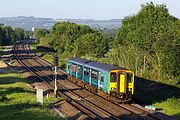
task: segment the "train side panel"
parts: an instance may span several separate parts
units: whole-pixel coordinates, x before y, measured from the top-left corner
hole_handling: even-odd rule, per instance
[[[73,77],[83,81],[84,82],[89,84],[95,87],[96,88],[100,89],[105,92],[108,92],[109,86],[109,78],[108,74],[109,74],[108,72],[100,71],[80,65],[74,63],[70,61],[68,61],[67,64],[66,70],[67,74]]]

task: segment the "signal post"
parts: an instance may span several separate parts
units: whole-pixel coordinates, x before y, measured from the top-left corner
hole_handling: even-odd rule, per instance
[[[57,72],[58,60],[59,62],[58,58],[58,54],[56,53],[55,53],[53,58],[54,72],[54,94],[57,98],[57,74],[58,76]]]

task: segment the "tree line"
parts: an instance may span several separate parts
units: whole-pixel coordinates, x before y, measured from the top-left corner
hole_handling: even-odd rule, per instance
[[[36,33],[36,37],[38,38],[40,45],[45,45],[43,46],[51,47],[60,54],[71,57],[71,56],[75,56],[79,57],[89,54],[93,55],[95,57],[103,57],[104,55],[108,50],[108,41],[95,29],[90,28],[89,26],[83,25],[79,25],[74,23],[66,22],[59,22],[61,23],[57,23],[53,26],[52,31],[48,31],[44,29],[39,29]]]
[[[135,71],[136,74],[144,77],[150,79],[172,82],[170,83],[174,84],[178,84],[180,81],[180,69],[179,71],[180,65],[180,20],[175,17],[170,15],[165,5],[155,5],[151,2],[141,6],[141,10],[135,15],[127,17],[123,19],[121,29],[120,27],[115,36],[104,34],[102,32],[85,25],[78,25],[74,23],[64,22],[56,23],[50,32],[44,29],[40,29],[36,34],[38,36],[39,44],[45,46],[53,48],[57,51],[62,58],[66,58],[74,56],[84,57],[99,61],[113,64],[128,68]]]
[[[4,26],[2,23],[0,26],[0,46],[9,45],[10,45],[17,41],[24,40],[28,40],[30,39],[30,35],[34,34],[30,31],[24,31],[24,29],[20,28],[16,28],[14,29],[10,26]]]

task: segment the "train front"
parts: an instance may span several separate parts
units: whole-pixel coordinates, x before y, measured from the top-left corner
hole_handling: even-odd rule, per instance
[[[112,70],[110,73],[110,78],[109,91],[111,95],[123,101],[123,100],[125,101],[129,101],[134,93],[134,73],[132,71],[126,70]]]

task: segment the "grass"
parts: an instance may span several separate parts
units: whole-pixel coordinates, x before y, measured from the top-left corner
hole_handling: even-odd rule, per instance
[[[174,116],[178,119],[180,119],[180,88],[176,86],[165,84],[154,81],[141,78],[136,78],[135,87],[135,98],[146,103],[147,104],[153,105],[157,108],[161,110],[159,111],[162,112],[166,114]]]
[[[30,45],[31,50],[37,51],[36,50],[36,48],[37,44],[33,43],[31,44]]]
[[[167,100],[160,102],[158,102],[154,104],[152,104],[158,108],[163,108],[162,111],[163,112],[168,114],[169,115],[175,116],[176,118],[180,120],[180,114],[179,116],[180,112],[180,98],[179,98],[171,97],[173,98],[168,98]]]
[[[20,74],[18,74],[13,71],[10,71],[12,72],[1,74],[0,75],[0,119],[3,120],[25,120],[23,119],[30,120],[59,120],[60,118],[52,114],[50,110],[46,107],[48,106],[50,102],[57,100],[58,99],[52,98],[48,99],[44,99],[44,105],[39,105],[41,104],[36,103],[36,97],[35,90],[33,90],[29,84],[26,84],[30,81],[26,79]]]
[[[3,52],[2,52],[5,48],[2,46],[0,46],[0,58],[3,54]]]
[[[50,62],[51,63],[53,63],[53,54],[51,52],[47,53],[49,52],[38,51],[36,48],[37,44],[33,43],[34,44],[30,44],[30,46],[31,50],[35,51],[37,54],[38,55],[42,57],[44,59]]]
[[[51,63],[53,63],[53,54],[51,53],[47,53],[43,55],[42,58],[50,62]]]
[[[37,44],[30,44],[31,51],[32,50],[34,50],[37,54],[37,55],[42,57],[44,59],[51,63],[53,63],[53,53],[51,52],[47,53],[49,52],[45,52],[36,50],[36,48]],[[61,69],[65,70],[66,66],[66,60],[62,59],[60,59],[61,55],[59,58],[59,65]]]

